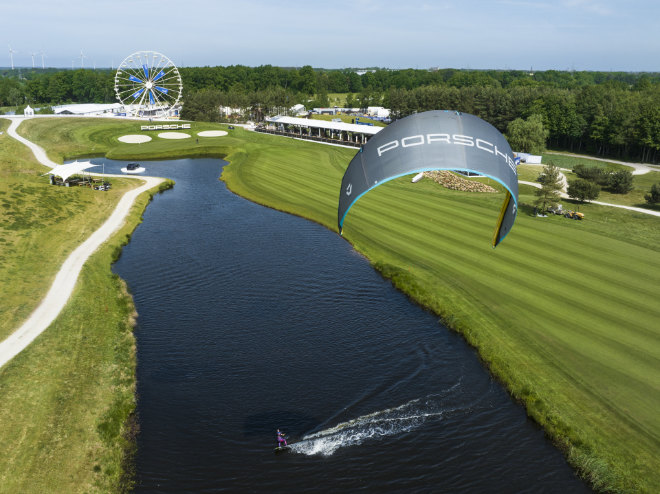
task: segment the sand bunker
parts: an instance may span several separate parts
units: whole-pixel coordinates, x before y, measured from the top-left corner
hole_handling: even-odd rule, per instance
[[[212,130],[210,131],[204,131],[198,132],[197,136],[204,137],[215,137],[224,136],[228,134],[226,131],[218,130],[214,131]]]
[[[158,137],[166,139],[183,139],[191,137],[190,135],[185,133],[179,132],[163,132],[158,134]]]
[[[118,140],[125,143],[142,143],[147,142],[151,140],[151,136],[141,135],[125,135],[120,137],[119,136]]]

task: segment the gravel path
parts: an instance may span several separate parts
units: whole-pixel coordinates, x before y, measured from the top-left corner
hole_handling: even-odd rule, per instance
[[[46,296],[26,321],[13,333],[6,339],[0,343],[0,368],[29,345],[35,339],[54,321],[66,304],[75,286],[82,267],[89,257],[118,230],[123,226],[126,218],[136,198],[142,193],[160,184],[165,179],[153,177],[140,177],[145,183],[141,186],[125,193],[121,198],[112,214],[101,227],[97,230],[84,242],[74,250],[64,262]],[[12,119],[12,123],[8,130],[8,134],[30,147],[38,160],[46,166],[52,168],[58,165],[46,157],[45,150],[15,133],[23,119]],[[126,178],[125,174],[120,176]]]

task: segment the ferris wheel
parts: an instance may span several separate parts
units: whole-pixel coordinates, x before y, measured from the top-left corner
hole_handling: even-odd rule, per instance
[[[151,51],[138,51],[125,58],[119,66],[116,73],[114,87],[117,98],[127,109],[131,113],[136,116],[169,116],[175,114],[177,105],[180,100],[183,86],[178,69],[168,57],[157,52]]]

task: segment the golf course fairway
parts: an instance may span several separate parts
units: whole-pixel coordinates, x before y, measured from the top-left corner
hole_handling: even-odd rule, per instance
[[[520,212],[511,233],[495,250],[489,245],[503,195],[451,191],[426,179],[413,185],[408,176],[386,183],[360,198],[344,222],[344,238],[371,261],[372,265],[416,302],[439,315],[445,323],[472,344],[494,376],[501,381],[562,450],[572,465],[598,490],[621,492],[657,492],[660,488],[660,306],[656,292],[660,284],[660,218],[616,208],[587,204],[579,206],[587,219],[577,222],[558,216],[539,218],[532,216],[533,188],[520,186]],[[23,123],[18,132],[45,148],[54,161],[75,157],[104,155],[116,159],[158,159],[217,155],[229,161],[221,177],[232,191],[258,203],[307,218],[335,231],[340,180],[355,150],[249,132],[239,128],[218,139],[153,140],[139,145],[123,144],[116,138],[135,131],[136,123],[77,119],[37,119]],[[194,122],[193,131],[227,129],[224,125]]]
[[[558,217],[538,218],[531,215],[532,207],[522,207],[513,230],[496,250],[489,244],[503,194],[479,194],[451,191],[427,180],[414,184],[407,177],[384,184],[359,199],[344,222],[344,237],[393,283],[421,305],[440,315],[446,324],[463,335],[476,349],[493,374],[502,381],[565,453],[568,459],[595,487],[603,490],[654,492],[660,487],[660,310],[656,292],[660,282],[660,219],[623,210],[592,205],[580,206],[588,219],[580,222]],[[231,153],[222,177],[233,191],[254,201],[318,221],[334,231],[341,176],[353,152],[280,138],[268,147]],[[530,186],[521,186],[521,204],[534,202]]]

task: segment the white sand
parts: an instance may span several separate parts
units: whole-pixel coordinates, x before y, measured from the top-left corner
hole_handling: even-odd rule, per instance
[[[215,137],[224,136],[228,134],[228,132],[220,130],[215,131],[211,130],[212,131],[204,131],[198,132],[197,136],[204,137]]]
[[[166,139],[183,139],[191,137],[190,135],[182,132],[163,132],[158,134],[158,137]]]
[[[126,135],[119,137],[118,140],[125,143],[143,143],[151,140],[153,139],[149,136],[143,135]]]

